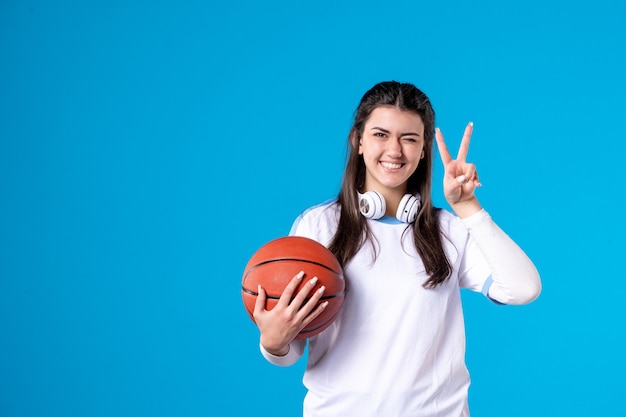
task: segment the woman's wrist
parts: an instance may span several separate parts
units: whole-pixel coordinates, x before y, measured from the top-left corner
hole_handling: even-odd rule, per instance
[[[449,204],[455,213],[459,218],[467,218],[480,211],[482,207],[475,196],[469,200],[458,202],[454,204]]]
[[[269,349],[263,345],[261,341],[261,346],[265,351],[271,355],[275,356],[280,357],[286,356],[289,353],[290,349],[290,345],[288,344],[285,346],[281,348],[275,349]]]

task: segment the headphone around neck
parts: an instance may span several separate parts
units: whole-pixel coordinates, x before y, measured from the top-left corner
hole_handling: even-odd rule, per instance
[[[384,216],[386,209],[386,203],[384,198],[380,192],[376,191],[368,191],[362,194],[358,192],[359,208],[362,215],[369,219],[378,219]],[[396,218],[402,222],[407,223],[411,223],[415,221],[421,202],[421,198],[419,194],[414,195],[410,194],[405,194],[399,204],[396,214]]]

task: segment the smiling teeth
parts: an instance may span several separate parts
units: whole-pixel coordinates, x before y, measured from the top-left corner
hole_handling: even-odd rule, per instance
[[[402,164],[385,162],[381,162],[382,166],[389,169],[397,169],[401,168]]]

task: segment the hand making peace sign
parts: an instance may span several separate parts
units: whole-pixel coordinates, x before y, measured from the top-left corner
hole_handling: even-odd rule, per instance
[[[481,208],[474,194],[475,188],[482,186],[479,181],[475,165],[465,161],[468,153],[470,140],[473,129],[473,123],[471,122],[466,126],[456,159],[452,159],[441,132],[437,127],[435,135],[440,155],[445,169],[443,186],[445,198],[451,206],[460,217],[466,217],[480,210]]]

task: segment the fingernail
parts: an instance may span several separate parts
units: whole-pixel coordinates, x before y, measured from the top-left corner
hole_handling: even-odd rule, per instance
[[[315,277],[311,279],[309,283],[312,285],[315,285],[317,283],[318,279],[319,278]]]
[[[323,308],[326,308],[329,302],[327,301],[325,301],[325,302],[321,304],[322,309]]]
[[[470,121],[469,124],[471,126],[473,126],[473,121]]]
[[[296,278],[300,279],[303,278],[304,274],[304,271],[300,271],[297,275]]]
[[[467,182],[467,177],[465,175],[461,175],[457,177],[456,180],[459,184],[463,184]]]
[[[319,294],[323,294],[325,290],[325,286],[322,286],[322,288],[321,286],[319,290],[318,288],[318,292]]]
[[[257,290],[258,293],[262,292],[261,291],[261,286],[259,283]]]

